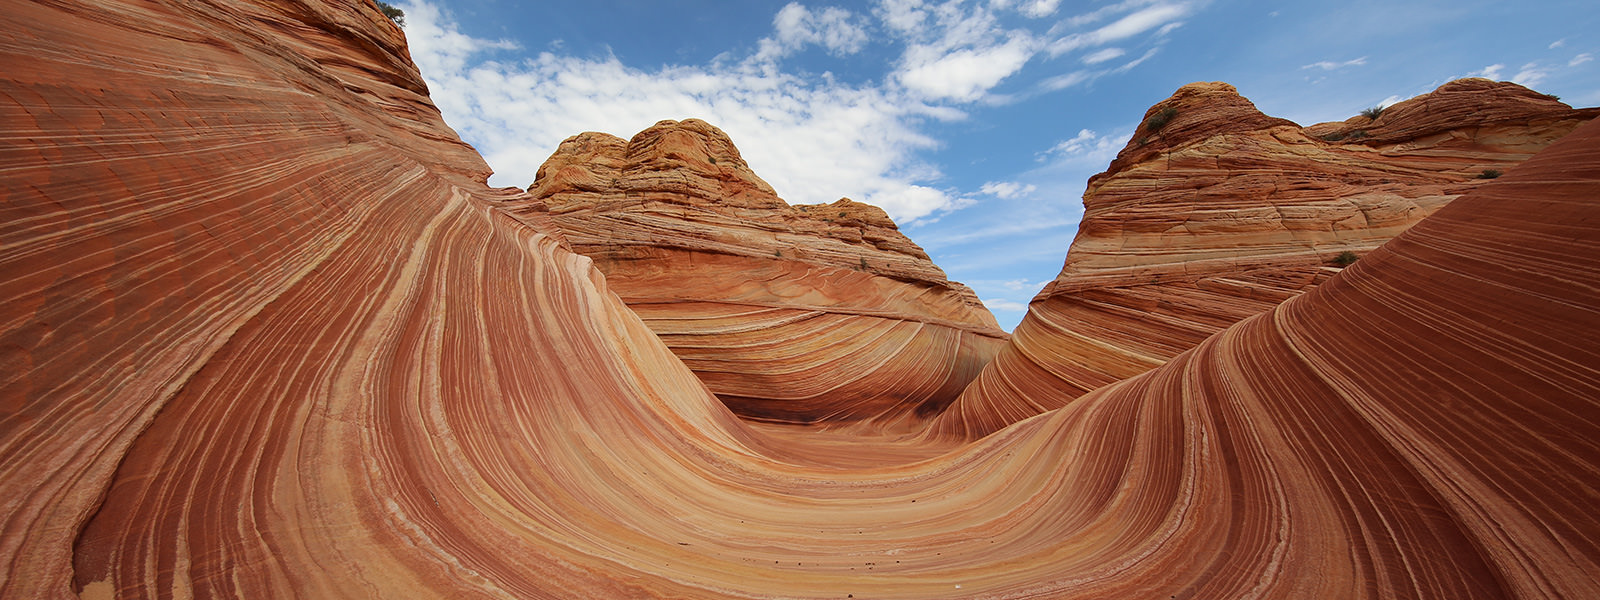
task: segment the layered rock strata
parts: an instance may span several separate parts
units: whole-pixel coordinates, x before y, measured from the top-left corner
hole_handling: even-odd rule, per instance
[[[1092,178],[1084,195],[1085,215],[1060,274],[1036,296],[1010,344],[931,431],[959,437],[980,437],[1005,425],[1063,405],[1089,391],[1159,366],[1228,326],[1308,290],[1457,197],[1489,181],[1484,172],[1503,172],[1599,114],[1600,109],[1574,110],[1553,98],[1511,83],[1466,78],[1387,108],[1374,119],[1364,116],[1306,127],[1264,115],[1226,83],[1192,83],[1149,109],[1140,128],[1106,171]]]
[[[950,281],[880,208],[846,199],[829,204],[790,206],[749,168],[727,134],[701,120],[663,121],[627,140],[601,133],[585,133],[566,140],[540,170],[529,194],[548,212],[577,252],[593,259],[611,287],[728,406],[742,416],[758,420],[821,425],[870,421],[879,429],[910,429],[951,402],[998,350],[1006,336],[969,287]]]
[[[404,79],[402,46],[347,73],[262,33],[281,26],[349,62],[369,40],[399,36],[371,5],[275,2],[259,5],[194,2],[25,3],[0,13],[1,78],[0,350],[0,598],[492,598],[944,598],[1586,598],[1600,595],[1600,524],[1590,508],[1600,491],[1600,274],[1590,263],[1600,244],[1600,125],[1590,124],[1453,203],[1314,290],[1231,327],[1164,365],[958,450],[914,464],[821,467],[791,462],[789,440],[765,436],[728,411],[614,293],[600,273],[549,230],[503,209],[521,197],[481,184],[482,163],[463,152],[415,93],[360,85],[363,70]],[[417,119],[393,119],[388,98],[411,98]]]

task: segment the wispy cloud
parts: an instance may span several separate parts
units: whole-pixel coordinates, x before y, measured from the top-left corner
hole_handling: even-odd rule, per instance
[[[834,7],[813,11],[798,3],[790,3],[782,8],[774,19],[775,36],[762,39],[759,44],[760,49],[753,59],[757,61],[771,61],[810,45],[823,46],[830,54],[839,55],[854,54],[862,49],[868,41],[868,36],[863,18],[850,11]]]
[[[1302,66],[1301,69],[1311,69],[1334,70],[1352,66],[1366,65],[1367,57],[1363,56],[1358,58],[1340,62],[1330,61],[1322,61]]]
[[[1128,38],[1153,28],[1162,27],[1189,14],[1191,6],[1183,3],[1161,4],[1144,9],[1122,18],[1090,34],[1094,41],[1103,43]]]
[[[1139,10],[1100,28],[1089,32],[1068,35],[1052,42],[1048,48],[1050,55],[1056,56],[1079,49],[1098,46],[1129,38],[1152,29],[1158,29],[1162,32],[1169,31],[1166,27],[1191,13],[1192,7],[1184,2],[1171,4],[1160,4]]]
[[[1059,24],[1057,28],[1079,28],[1102,21],[1113,15],[1129,12],[1135,9],[1155,3],[1158,0],[1124,0],[1123,2],[1107,5],[1087,13],[1075,15],[1064,20]],[[1059,33],[1059,29],[1053,29],[1052,33]]]
[[[1566,41],[1564,37],[1563,39],[1559,39],[1549,44],[1548,49],[1555,49],[1563,47],[1566,45]]]
[[[1027,304],[1011,300],[995,298],[982,299],[983,304],[992,311],[1025,312],[1028,308]]]
[[[1551,71],[1549,67],[1544,67],[1535,62],[1531,62],[1523,65],[1516,74],[1512,77],[1511,81],[1520,85],[1531,88],[1535,87],[1545,80],[1549,75]]]
[[[1161,50],[1160,46],[1150,48],[1137,58],[1111,68],[1089,69],[1082,69],[1040,80],[1035,86],[1041,92],[1057,91],[1095,80],[1105,76],[1125,73],[1154,57]],[[1099,52],[1087,56],[1082,60],[1087,64],[1092,65],[1118,58],[1124,54],[1119,50],[1112,54],[1106,54],[1109,58],[1098,56]]]
[[[1023,304],[1052,280],[1035,281],[1027,278],[1017,278],[1015,279],[972,279],[964,282],[976,288],[982,288],[990,291],[979,295],[982,297],[1002,299]]]
[[[904,34],[915,32],[922,28],[928,17],[928,8],[924,5],[922,0],[882,0],[874,10],[882,22],[892,30]]]
[[[1568,63],[1568,67],[1575,67],[1593,60],[1593,55],[1589,53],[1582,53],[1573,57]]]
[[[1015,280],[1004,281],[1001,285],[1013,291],[1036,291],[1042,288],[1048,281],[1031,282],[1025,279],[1013,279]]]
[[[1059,142],[1050,148],[1037,154],[1037,160],[1042,161],[1054,159],[1085,159],[1098,162],[1108,162],[1127,142],[1130,136],[1103,136],[1091,130],[1082,129],[1072,138]]]
[[[1058,245],[1041,244],[1036,242],[1014,252],[1004,253],[987,252],[948,256],[938,263],[953,278],[971,283],[974,277],[960,277],[964,273],[989,273],[998,268],[1028,261],[1049,261],[1056,270],[1060,268],[1060,260],[1067,252],[1070,239],[1065,239]],[[997,293],[986,289],[982,286],[972,285],[981,297]],[[918,243],[923,244],[919,237]]]
[[[932,99],[948,99],[965,102],[970,102],[978,99],[1005,79],[1018,71],[1034,55],[1036,44],[1030,37],[1020,35],[1003,43],[981,47],[959,49],[941,53],[930,53],[926,56],[917,55],[908,59],[906,67],[898,76],[899,82],[915,92]]]
[[[1060,0],[1032,0],[1023,2],[1019,10],[1023,15],[1033,18],[1042,18],[1054,14],[1057,10],[1060,4]]]
[[[1088,54],[1081,59],[1083,63],[1091,65],[1101,63],[1124,55],[1126,51],[1120,48],[1111,47],[1113,48],[1107,48]]]
[[[1037,186],[1030,184],[1023,184],[1015,182],[995,182],[991,181],[983,184],[980,189],[980,193],[1003,199],[1013,199],[1025,196],[1037,190]]]
[[[1080,70],[1044,79],[1038,84],[1041,90],[1046,91],[1054,91],[1071,87],[1090,80],[1095,74],[1089,71]]]
[[[825,78],[807,79],[767,67],[727,62],[646,70],[630,68],[613,57],[583,58],[545,53],[521,62],[496,62],[496,51],[513,48],[511,43],[467,37],[435,4],[414,1],[404,6],[408,16],[407,34],[413,56],[427,79],[434,99],[454,129],[475,145],[495,169],[494,185],[530,185],[537,169],[564,138],[585,131],[603,131],[627,137],[664,118],[705,118],[729,132],[755,170],[792,203],[818,203],[848,196],[876,204],[904,223],[952,207],[953,197],[932,183],[941,177],[936,169],[915,159],[914,152],[936,144],[918,129],[923,120],[962,118],[958,108],[932,105],[879,87],[843,85]],[[822,40],[815,43],[846,49],[855,42]],[[826,11],[799,16],[800,28],[820,14],[831,20]],[[777,37],[809,34],[781,33],[788,21],[779,20]]]
[[[1500,80],[1501,71],[1506,67],[1502,64],[1495,64],[1484,67],[1483,69],[1467,74],[1471,77],[1481,77],[1494,80]]]
[[[1149,49],[1138,58],[1120,65],[1115,68],[1108,71],[1104,74],[1124,73],[1147,61],[1154,56],[1160,51],[1161,47],[1153,47]]]
[[[1055,75],[1037,74],[1025,94],[1047,93],[1094,78],[1127,71],[1154,55],[1155,46],[1129,62],[1123,49],[1099,47],[1142,35],[1154,40],[1196,9],[1194,2],[1128,0],[1050,25],[1033,21],[1001,20],[995,10],[1013,10],[1027,17],[1057,13],[1059,0],[992,0],[988,2],[881,0],[868,12],[790,2],[777,11],[767,32],[742,56],[730,51],[705,64],[636,68],[611,55],[575,56],[555,44],[536,54],[517,48],[514,42],[468,37],[436,0],[405,0],[409,47],[448,122],[496,169],[492,184],[526,186],[561,140],[584,131],[603,131],[626,137],[662,119],[704,118],[729,132],[752,167],[791,203],[829,202],[845,195],[878,205],[905,225],[971,204],[980,191],[951,189],[939,169],[918,156],[941,143],[927,133],[932,123],[964,119],[970,107],[1006,102],[1014,93],[1000,88],[1044,54],[1059,55],[1079,46],[1089,53],[1082,62],[1107,68]],[[900,51],[879,76],[855,84],[789,67],[790,58],[813,48],[836,56],[860,55],[870,46]],[[1090,32],[1072,32],[1072,28],[1103,21],[1111,22]]]
[[[917,240],[920,245],[930,250],[950,247],[1003,237],[1010,237],[1050,230],[1077,226],[1078,220],[1069,218],[1047,218],[1027,221],[1005,223],[951,233],[918,236]],[[1065,248],[1060,248],[1056,252],[1062,252]]]

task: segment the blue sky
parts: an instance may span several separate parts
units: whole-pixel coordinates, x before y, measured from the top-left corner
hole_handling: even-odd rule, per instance
[[[1087,178],[1105,169],[1150,106],[1191,81],[1229,81],[1266,113],[1305,124],[1349,118],[1364,108],[1399,101],[1465,75],[1516,81],[1577,106],[1600,106],[1600,9],[1594,2],[1451,1],[1247,2],[1188,0],[1069,1],[1065,0],[880,1],[876,2],[652,1],[524,2],[512,0],[402,0],[411,50],[446,121],[494,167],[493,185],[526,187],[559,141],[585,130],[628,137],[662,119],[703,118],[728,132],[754,170],[792,204],[826,202],[846,197],[882,206],[952,279],[970,284],[1008,330],[1021,320],[1029,299],[1058,272],[1082,214],[1081,197]]]

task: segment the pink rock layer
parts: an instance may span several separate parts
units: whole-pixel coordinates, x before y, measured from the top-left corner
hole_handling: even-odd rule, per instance
[[[846,199],[830,204],[790,206],[753,172],[725,133],[701,120],[661,121],[627,141],[604,133],[585,133],[566,140],[542,167],[529,192],[539,203],[531,213],[547,210],[576,252],[592,258],[612,288],[737,415],[756,420],[824,426],[855,424],[881,430],[912,430],[948,405],[992,358],[1007,337],[969,287],[950,281],[880,208]]]
[[[1550,97],[1511,83],[1465,78],[1387,108],[1374,120],[1364,116],[1304,128],[1263,114],[1226,83],[1191,83],[1148,111],[1145,122],[1106,172],[1092,178],[1084,196],[1085,216],[1060,274],[1036,296],[1008,346],[930,431],[960,438],[981,437],[1015,421],[1062,406],[1087,392],[1159,366],[1232,324],[1311,289],[1339,271],[1345,262],[1364,255],[1462,194],[1490,181],[1482,173],[1507,170],[1599,114],[1600,109],[1575,110]]]
[[[395,30],[371,5],[272,2],[259,5],[188,2],[23,3],[0,12],[0,170],[0,350],[0,598],[244,597],[249,598],[798,598],[1588,598],[1600,596],[1600,405],[1600,270],[1600,124],[1586,125],[1497,180],[1478,187],[1318,288],[1232,326],[1162,366],[960,449],[911,464],[873,464],[864,450],[847,469],[792,460],[812,443],[751,428],[725,408],[554,231],[504,210],[520,193],[484,187],[482,163],[458,144],[416,90],[379,81],[415,81]]]

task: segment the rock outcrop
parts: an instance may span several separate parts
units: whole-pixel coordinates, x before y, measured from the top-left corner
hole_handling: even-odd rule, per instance
[[[1466,78],[1387,108],[1374,120],[1366,116],[1305,127],[1264,115],[1226,83],[1194,83],[1152,107],[1134,137],[1105,172],[1092,178],[1084,195],[1085,215],[1061,273],[1036,296],[1009,344],[932,431],[960,437],[981,437],[1005,425],[1063,405],[1089,391],[1157,367],[1232,324],[1308,290],[1462,194],[1488,182],[1484,171],[1503,172],[1600,113],[1600,109],[1575,110],[1550,97],[1511,83]]]
[[[1600,124],[1591,123],[1428,218],[1315,289],[1232,326],[1162,366],[953,451],[907,465],[858,446],[849,469],[806,463],[806,454],[846,446],[770,436],[733,415],[557,233],[521,191],[486,188],[483,164],[458,143],[419,93],[397,31],[368,3],[107,0],[93,3],[16,3],[0,16],[0,295],[0,598],[490,598],[941,598],[1587,598],[1600,596],[1600,403],[1600,269]]]
[[[547,210],[577,252],[593,259],[611,287],[736,414],[758,420],[825,425],[869,421],[878,429],[908,429],[947,406],[1000,348],[1007,336],[969,288],[950,281],[880,208],[846,199],[829,204],[790,206],[753,172],[725,133],[701,120],[660,121],[627,141],[604,133],[585,133],[566,140],[540,170],[529,194],[538,202],[533,214]]]

